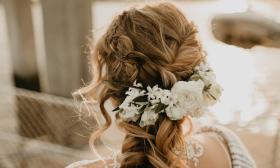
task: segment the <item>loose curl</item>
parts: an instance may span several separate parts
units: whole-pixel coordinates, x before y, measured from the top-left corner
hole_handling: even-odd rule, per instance
[[[169,3],[163,3],[153,6],[146,6],[140,9],[132,9],[125,11],[114,19],[106,32],[97,43],[94,49],[92,60],[94,76],[92,83],[82,90],[86,95],[99,101],[101,111],[106,121],[104,125],[91,136],[90,144],[93,146],[94,142],[111,124],[111,118],[106,110],[104,105],[107,100],[112,99],[118,105],[124,100],[127,89],[136,80],[145,86],[149,85],[152,86],[156,84],[163,88],[170,89],[176,81],[188,79],[194,67],[204,60],[205,54],[197,37],[197,30],[193,23],[186,19],[184,15],[173,5]],[[165,114],[161,114],[158,121],[155,125],[142,128],[133,122],[122,122],[117,114],[116,116],[117,124],[126,134],[122,145],[121,168],[143,167],[148,168],[153,168],[186,167],[186,161],[173,153],[174,148],[185,149],[185,138],[182,127],[184,120],[187,120],[191,126],[191,122],[188,117],[178,121],[171,121]]]

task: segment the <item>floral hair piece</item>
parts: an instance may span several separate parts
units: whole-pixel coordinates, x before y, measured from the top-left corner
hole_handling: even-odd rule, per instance
[[[145,89],[142,84],[135,81],[132,87],[130,87],[126,93],[127,96],[120,106],[113,110],[118,113],[119,117],[124,121],[129,122],[138,122],[141,127],[155,124],[158,118],[160,113],[165,113],[170,120],[179,120],[188,115],[192,117],[201,117],[208,107],[214,105],[219,99],[223,90],[221,86],[216,82],[216,78],[214,73],[207,63],[202,63],[195,67],[193,73],[190,77],[188,81],[180,81],[176,82],[170,90],[160,88],[156,85],[152,87],[148,86]]]

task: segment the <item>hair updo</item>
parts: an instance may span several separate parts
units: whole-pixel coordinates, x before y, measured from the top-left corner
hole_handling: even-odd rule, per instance
[[[107,31],[98,41],[94,49],[92,60],[94,74],[92,83],[85,89],[88,96],[99,101],[101,111],[106,121],[105,125],[93,134],[90,143],[93,145],[95,139],[105,130],[111,125],[111,118],[104,107],[104,103],[109,99],[113,99],[118,105],[125,99],[125,93],[135,80],[141,83],[145,86],[149,85],[152,86],[157,85],[162,88],[170,89],[174,83],[180,80],[187,80],[189,76],[193,73],[193,68],[204,60],[205,55],[197,36],[197,30],[193,23],[186,19],[184,15],[173,5],[168,3],[163,3],[153,6],[146,6],[140,9],[134,8],[124,12],[116,17],[112,22]],[[142,128],[137,124],[133,122],[123,122],[116,116],[117,123],[120,128],[125,131],[126,135],[122,145],[121,168],[153,168],[186,167],[186,161],[173,153],[173,148],[178,147],[184,150],[185,144],[185,140],[182,128],[184,120],[174,121],[170,120],[164,113],[159,118],[155,125],[149,126]]]

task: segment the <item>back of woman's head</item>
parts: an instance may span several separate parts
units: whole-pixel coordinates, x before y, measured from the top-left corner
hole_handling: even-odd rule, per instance
[[[187,80],[192,73],[194,67],[204,60],[204,53],[197,37],[197,30],[193,23],[186,19],[182,13],[174,6],[168,3],[162,3],[154,6],[146,6],[140,9],[132,9],[125,11],[114,19],[106,32],[97,43],[94,49],[93,58],[94,78],[92,83],[87,90],[88,96],[94,97],[99,101],[101,111],[107,123],[99,130],[93,134],[92,140],[95,140],[111,123],[111,119],[104,106],[105,101],[112,98],[118,106],[125,98],[125,93],[130,86],[132,86],[134,81],[140,82],[145,86],[154,86],[156,84],[162,88],[170,89],[176,81]],[[116,119],[119,127],[125,131],[126,135],[122,147],[121,167],[166,167],[186,167],[184,159],[174,154],[173,149],[178,147],[183,149],[185,145],[182,124],[184,119],[175,121],[170,120],[164,113],[159,118],[155,125],[147,126],[143,128],[133,121],[129,122],[123,122],[116,114]]]

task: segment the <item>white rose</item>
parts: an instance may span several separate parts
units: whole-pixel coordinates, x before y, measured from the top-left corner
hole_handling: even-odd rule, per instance
[[[169,105],[166,110],[166,112],[169,118],[173,120],[177,120],[182,118],[187,114],[185,113],[190,113],[194,111],[198,110],[204,107],[203,94],[204,83],[200,80],[196,81],[190,81],[186,82],[184,81],[180,81],[174,84],[174,85],[171,89],[171,94],[175,97],[176,95],[176,100],[173,105]]]
[[[139,125],[142,127],[149,125],[154,125],[156,122],[159,116],[159,114],[154,112],[156,111],[153,110],[153,107],[147,107],[144,111],[144,112],[141,117],[141,119]]]
[[[218,83],[213,83],[208,90],[204,92],[204,98],[205,102],[209,105],[213,105],[219,100],[222,93],[223,89]]]
[[[184,81],[180,81],[174,84],[174,85],[171,89],[171,91],[172,95],[176,95],[178,101],[181,106],[182,104],[187,111],[192,110],[194,110],[200,107],[203,103],[203,95],[204,83],[200,80],[197,81],[190,81],[186,82]]]

